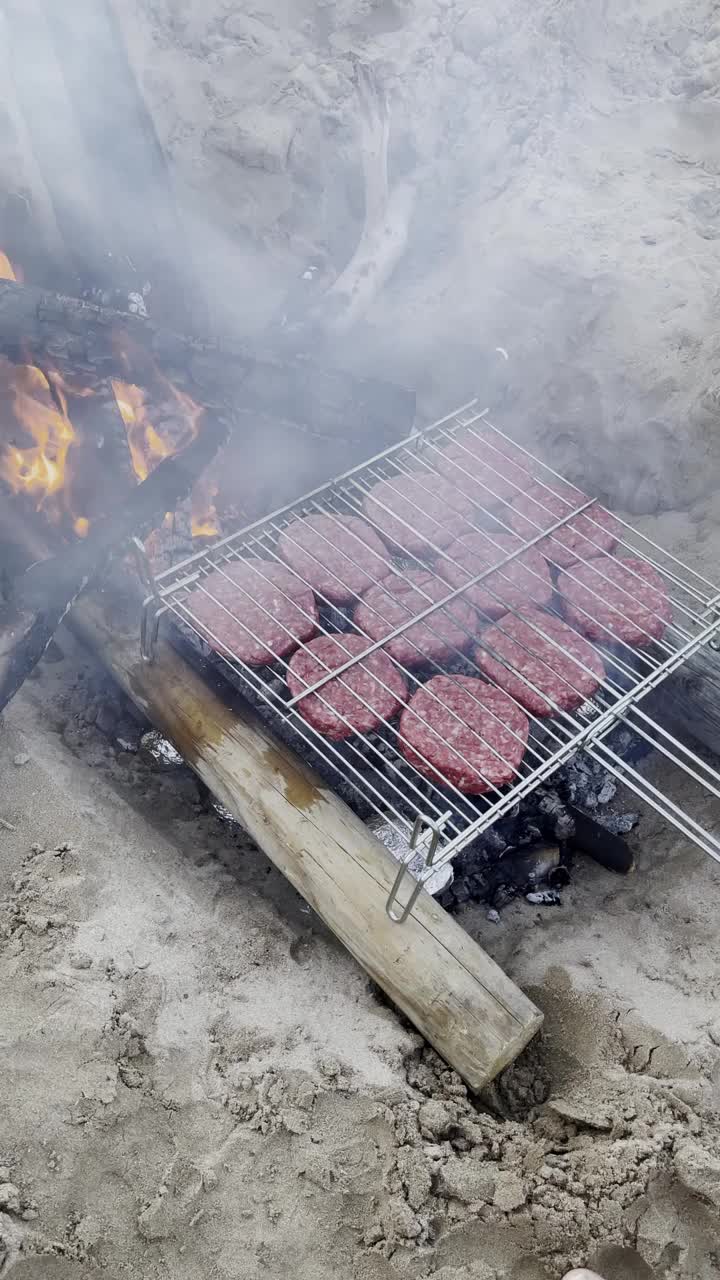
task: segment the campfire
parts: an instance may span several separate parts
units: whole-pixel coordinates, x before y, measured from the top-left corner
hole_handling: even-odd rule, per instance
[[[716,588],[575,488],[503,433],[474,402],[409,437],[411,396],[296,362],[223,351],[159,330],[143,315],[121,315],[22,286],[6,257],[0,287],[0,483],[9,495],[0,535],[30,567],[12,577],[0,626],[0,707],[17,691],[66,613],[139,705],[170,737],[226,807],[236,814],[442,1052],[471,1081],[486,1079],[535,1033],[539,1014],[478,950],[471,996],[482,1043],[469,1044],[436,1006],[436,981],[450,993],[467,985],[467,944],[427,905],[426,886],[454,907],[472,893],[496,905],[517,888],[553,894],[564,873],[562,852],[569,840],[620,871],[632,860],[621,838],[635,818],[622,812],[598,823],[596,817],[622,783],[720,861],[717,839],[654,787],[635,767],[632,742],[651,747],[720,796],[720,776],[647,713],[645,696],[698,654],[720,629]],[[406,931],[428,963],[428,1000],[418,1000],[416,971],[397,980]],[[312,475],[279,454],[271,423],[294,442],[291,458],[314,459]],[[357,902],[375,923],[365,938]],[[245,479],[244,491],[228,492],[227,476]],[[453,860],[463,873],[449,889]]]
[[[153,362],[147,362],[148,388],[117,378],[108,379],[108,386],[81,377],[71,380],[49,361],[36,365],[30,352],[26,363],[17,363],[0,354],[0,411],[3,423],[0,438],[0,480],[11,493],[19,496],[22,508],[35,510],[65,538],[86,537],[94,521],[108,513],[112,497],[146,479],[161,461],[183,450],[201,431],[204,409],[166,378]],[[212,482],[203,477],[193,488],[188,508],[191,537],[212,537],[219,534],[214,507]],[[16,279],[8,258],[0,253],[0,275],[5,279]],[[130,366],[132,362],[120,345],[119,363]],[[173,520],[181,513],[169,512],[166,519]]]
[[[555,790],[548,799],[546,782],[583,748],[583,759],[594,761],[597,797],[612,796],[620,779],[715,852],[714,839],[660,805],[636,771],[612,746],[619,725],[661,751],[689,752],[676,742],[665,745],[639,704],[643,695],[700,647],[713,631],[712,586],[687,569],[682,580],[629,528],[560,480],[538,460],[520,450],[471,406],[465,407],[407,445],[392,446],[372,461],[238,534],[222,527],[216,504],[220,481],[209,456],[191,481],[189,497],[158,511],[145,541],[145,574],[153,589],[142,624],[146,657],[151,658],[160,615],[172,613],[206,665],[215,663],[282,736],[332,784],[396,851],[415,855],[417,882],[410,905],[423,883],[447,884],[437,871],[470,846],[475,861],[484,838],[491,852],[525,845],[532,836],[557,838],[572,823]],[[532,711],[527,746],[502,760],[496,783],[479,787],[479,798],[418,758],[385,719],[375,733],[317,732],[303,714],[308,694],[295,692],[283,654],[269,651],[261,664],[244,661],[223,638],[229,622],[242,628],[242,594],[236,608],[213,592],[232,583],[232,569],[261,560],[280,567],[287,558],[281,544],[307,515],[369,520],[384,539],[377,568],[362,586],[379,585],[391,568],[405,591],[420,569],[426,575],[409,618],[393,614],[388,649],[402,674],[406,697],[445,671],[458,680],[489,677]],[[37,363],[20,363],[0,354],[0,394],[3,428],[0,438],[0,479],[25,510],[33,509],[68,542],[89,537],[97,522],[106,520],[119,491],[126,496],[204,437],[205,409],[167,375],[117,318],[107,344],[113,366],[126,376],[92,377],[62,370],[47,356]],[[630,642],[601,623],[586,632],[602,643],[601,680],[589,679],[593,651],[581,652],[571,679],[585,691],[568,699],[561,688],[551,721],[543,705],[503,679],[503,671],[516,671],[532,636],[481,670],[468,628],[475,604],[489,621],[529,605],[550,606],[553,588],[541,557],[527,558],[539,543],[547,558],[548,528],[555,533],[554,573],[621,546],[636,578],[632,590],[656,591],[645,634]],[[319,602],[320,616],[307,635],[344,636],[360,627],[355,598],[319,593],[311,574],[306,586]],[[461,505],[464,525],[495,548],[494,573],[479,558],[465,573],[447,549],[444,525],[456,523]],[[518,536],[510,502],[531,484],[544,490]],[[371,626],[368,640],[339,667],[348,680],[381,643]],[[542,613],[529,624],[567,663],[572,661],[564,636],[547,635]],[[490,456],[490,480],[473,493],[473,449]],[[395,493],[420,473],[420,492],[392,513]],[[442,640],[443,612],[454,604],[458,626],[447,644]],[[308,688],[320,701],[333,670],[321,667]],[[590,532],[576,555],[573,528],[588,510]],[[527,834],[501,823],[521,802]],[[208,602],[215,607],[220,637],[203,622]],[[18,273],[4,253],[0,265],[5,280],[16,282]],[[540,822],[536,794],[537,788],[552,821]],[[425,623],[425,639],[414,644],[418,613]],[[668,618],[655,627],[666,587]],[[585,808],[597,807],[595,793],[585,789]],[[302,578],[305,561],[288,560]],[[510,637],[500,623],[496,645]],[[225,533],[216,550],[205,544]],[[139,368],[144,385],[128,378]],[[425,539],[434,552],[428,566]]]

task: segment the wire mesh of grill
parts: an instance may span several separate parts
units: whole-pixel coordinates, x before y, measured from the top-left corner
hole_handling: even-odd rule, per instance
[[[561,477],[511,439],[471,403],[315,491],[205,549],[154,579],[143,613],[142,653],[151,658],[160,620],[166,614],[217,656],[240,687],[331,781],[341,781],[414,846],[429,848],[425,877],[475,839],[579,750],[588,752],[719,862],[720,842],[615,753],[607,735],[621,721],[720,799],[720,775],[652,720],[639,705],[641,698],[718,633],[720,589]],[[287,685],[292,653],[314,654],[312,635],[342,636],[363,634],[338,666],[315,659],[314,675]],[[259,601],[265,566],[287,564],[318,605],[298,604],[298,594],[277,586],[274,597],[294,609],[292,628]],[[297,519],[329,515],[339,522],[357,516],[382,540],[369,558],[358,525],[342,525],[342,549],[326,524],[308,549]],[[382,715],[381,706],[398,706],[381,668],[368,661],[387,648],[411,695],[426,691],[411,713]],[[591,639],[602,666],[574,641],[569,648],[556,624],[562,614]],[[308,699],[331,714],[337,737],[329,738],[307,719]],[[269,645],[265,616],[275,638],[262,666],[238,656],[238,634],[261,652]],[[391,573],[393,603],[388,616],[377,605]],[[362,708],[373,729],[359,733],[353,709]],[[362,600],[367,621],[374,613],[378,626],[356,626]],[[502,698],[488,706],[483,691],[501,688]],[[331,587],[340,577],[342,605]],[[467,738],[466,709],[476,728]],[[456,688],[465,711],[447,691]],[[233,577],[243,564],[243,584]]]

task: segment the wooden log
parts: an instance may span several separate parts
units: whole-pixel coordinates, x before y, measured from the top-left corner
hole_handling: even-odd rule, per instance
[[[231,811],[362,966],[472,1089],[478,1090],[510,1063],[541,1027],[542,1015],[522,992],[447,913],[423,890],[409,919],[402,926],[390,922],[384,907],[398,867],[360,820],[289,749],[275,740],[249,709],[231,709],[167,642],[160,641],[153,665],[140,660],[137,634],[129,633],[114,616],[106,594],[88,594],[77,605],[69,621],[75,633],[95,651],[133,701],[172,742],[210,790]]]
[[[209,407],[237,405],[250,412],[254,410],[320,431],[335,432],[363,442],[365,454],[386,447],[410,432],[415,416],[415,393],[379,380],[358,378],[336,369],[323,368],[305,359],[281,360],[266,350],[238,343],[209,342],[160,329],[144,316],[119,314],[76,299],[0,280],[0,351],[25,363],[28,349],[36,356],[79,374],[86,370],[96,377],[114,377],[144,385],[153,360],[175,384],[185,388],[198,403]]]

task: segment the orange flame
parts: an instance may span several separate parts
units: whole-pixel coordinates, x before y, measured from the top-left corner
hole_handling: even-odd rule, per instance
[[[10,261],[6,254],[0,250],[0,279],[15,282],[17,279],[16,274]]]
[[[5,433],[11,438],[0,450],[0,474],[13,492],[26,495],[33,500],[36,509],[45,508],[50,516],[56,516],[64,504],[49,501],[65,489],[68,453],[76,440],[76,433],[68,414],[66,388],[60,375],[51,370],[46,373],[33,365],[15,365],[0,356],[0,395],[10,401],[18,429],[14,440],[12,427]],[[24,437],[29,437],[33,443],[24,443]]]
[[[116,401],[125,426],[134,471],[140,481],[144,480],[163,459],[171,456],[191,439],[196,438],[204,410],[193,401],[191,397],[177,388],[161,375],[158,375],[176,411],[173,415],[186,429],[181,440],[171,440],[163,437],[150,420],[145,391],[136,385],[113,379],[112,386]],[[191,526],[193,536],[212,537],[219,533],[213,499],[218,490],[201,481],[193,494]]]
[[[191,496],[191,532],[193,537],[211,538],[219,535],[219,526],[214,498],[218,495],[219,484],[205,475],[199,481],[195,487]]]
[[[140,481],[144,480],[160,461],[174,453],[173,448],[161,438],[149,420],[144,390],[132,384],[111,380],[116,401],[125,426],[134,471]]]
[[[0,354],[0,477],[14,493],[23,494],[51,520],[64,520],[83,539],[91,526],[86,516],[77,514],[72,494],[82,473],[68,470],[68,456],[73,446],[80,446],[74,464],[86,461],[81,448],[87,442],[77,434],[68,411],[68,398],[94,395],[92,388],[71,386],[56,370],[43,370],[29,363],[16,366]],[[133,383],[112,379],[112,389],[125,426],[132,466],[140,482],[162,461],[184,447],[198,435],[204,410],[149,363],[148,371],[160,417],[159,429],[151,420],[145,391]],[[218,533],[214,500],[218,487],[204,477],[196,487],[190,505],[193,536],[212,537]],[[21,280],[6,254],[0,251],[0,279]]]

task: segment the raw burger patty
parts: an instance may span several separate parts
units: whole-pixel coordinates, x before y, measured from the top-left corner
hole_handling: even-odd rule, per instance
[[[371,489],[364,499],[364,512],[388,543],[397,546],[408,553],[423,556],[432,555],[433,545],[443,547],[468,528],[473,512],[472,501],[452,483],[431,473],[419,471],[417,473],[400,475],[381,481]]]
[[[462,597],[491,619],[501,617],[509,608],[521,609],[530,604],[546,605],[550,602],[553,590],[547,560],[534,548],[530,548],[504,567],[468,589]],[[443,557],[436,561],[437,570],[453,588],[460,587],[469,579],[484,571],[524,544],[523,540],[514,534],[493,534],[492,538],[479,531],[465,534],[451,543]]]
[[[205,638],[212,648],[220,652],[227,650],[250,666],[266,665],[294,651],[300,642],[309,639],[315,634],[318,615],[313,592],[284,566],[259,559],[231,561],[223,570],[210,573],[194,590],[189,603],[195,617],[206,631]]]
[[[283,559],[318,593],[334,603],[343,604],[360,595],[374,583],[391,572],[386,546],[368,524],[358,517],[317,514],[293,521],[282,533],[279,539],[279,551]]]
[[[555,714],[555,707],[525,682],[523,676],[560,708],[569,711],[576,709],[594,693],[604,675],[604,666],[599,656],[589,643],[559,619],[536,609],[527,609],[522,616],[507,615],[497,627],[492,627],[483,633],[475,657],[480,668],[503,689],[530,711],[540,717]],[[493,655],[497,655],[514,668],[513,672]]]
[[[642,647],[661,637],[672,618],[672,608],[662,578],[653,567],[636,558],[614,559],[607,557],[597,557],[582,565],[575,566],[570,573],[562,573],[558,580],[558,590],[561,594],[563,611],[567,620],[591,639],[611,643],[614,637],[632,646]]]
[[[491,510],[510,503],[533,484],[533,478],[528,468],[529,461],[521,451],[492,431],[477,433],[471,430],[457,435],[449,444],[431,457],[439,471],[481,507]]]
[[[354,612],[354,622],[358,629],[373,640],[380,640],[390,632],[424,610],[434,601],[443,599],[452,590],[446,582],[426,570],[407,570],[405,575],[393,574],[366,593]],[[441,663],[467,649],[478,632],[479,622],[476,612],[470,604],[458,598],[421,622],[412,626],[385,646],[383,650],[403,666],[416,667],[430,661]]]
[[[407,688],[404,679],[392,661],[382,651],[375,651],[362,661],[297,704],[298,713],[319,732],[335,740],[343,739],[355,733],[367,733],[377,728],[382,721],[392,718],[406,700]],[[296,652],[290,662],[287,675],[287,681],[293,698],[314,684],[330,670],[336,669],[368,647],[368,639],[355,635],[319,636],[305,648]]]
[[[567,567],[605,552],[611,552],[622,535],[622,525],[597,503],[579,516],[536,545],[550,562],[561,567]],[[529,540],[577,507],[587,501],[586,495],[572,485],[553,479],[551,490],[539,484],[533,485],[527,492],[516,499],[510,511],[510,523],[523,540]]]
[[[399,730],[403,754],[417,770],[437,783],[450,783],[466,794],[479,794],[511,782],[524,755],[529,726],[526,716],[505,693],[476,678],[437,676],[419,688],[401,714]]]

